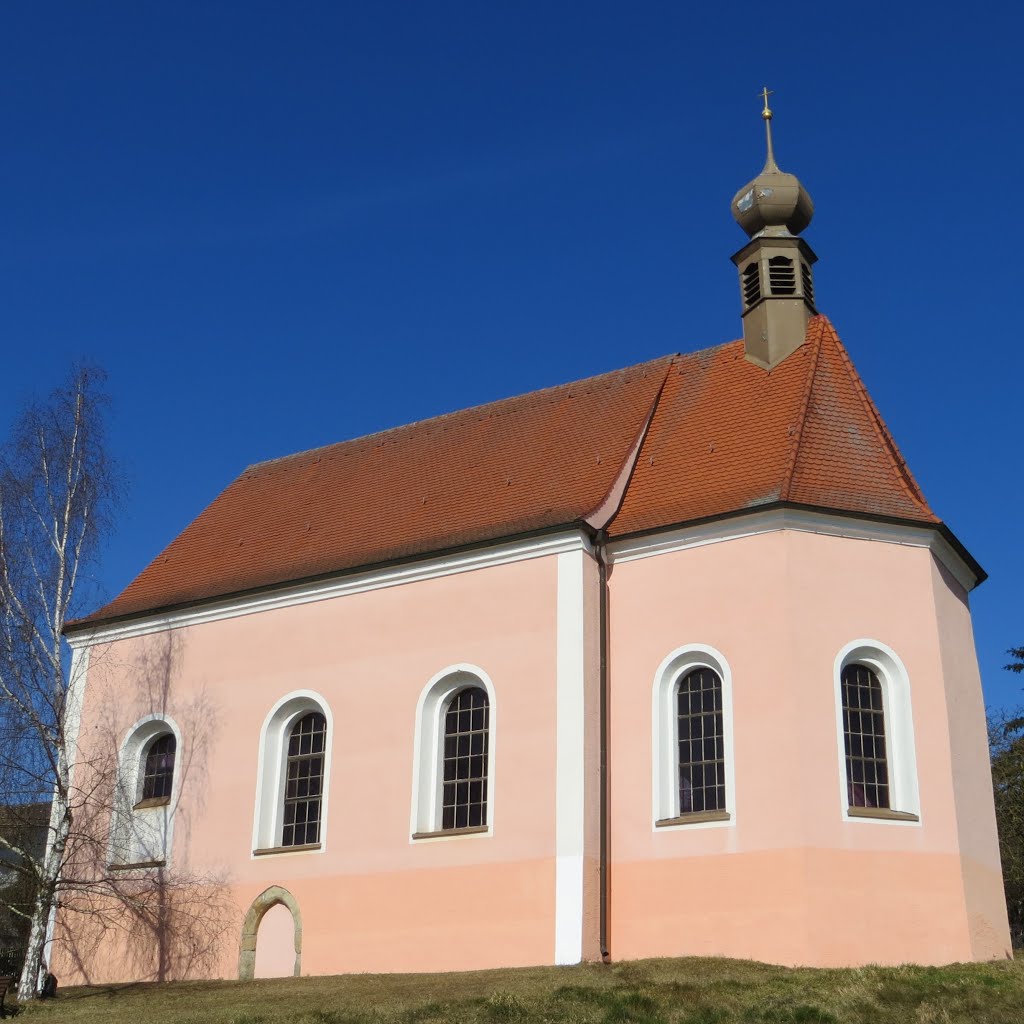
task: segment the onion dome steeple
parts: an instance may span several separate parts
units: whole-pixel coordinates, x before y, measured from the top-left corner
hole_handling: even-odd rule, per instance
[[[763,170],[736,194],[732,202],[732,214],[752,241],[731,258],[739,270],[743,306],[744,338],[747,358],[770,370],[803,343],[808,318],[815,313],[811,267],[817,258],[806,242],[796,236],[810,224],[814,211],[811,197],[795,175],[781,171],[775,159],[771,125],[773,114],[768,105],[769,90],[765,87],[761,94],[765,104],[762,113],[766,128],[767,156]]]
[[[760,174],[738,192],[732,202],[733,216],[750,238],[763,235],[797,235],[809,225],[814,213],[813,201],[796,176],[779,170],[775,160],[771,127],[773,113],[768,105],[769,90],[761,90],[765,105],[762,114],[766,130],[767,156],[765,165]]]

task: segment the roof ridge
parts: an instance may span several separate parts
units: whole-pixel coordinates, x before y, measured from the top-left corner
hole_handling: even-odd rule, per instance
[[[657,411],[669,377],[676,363],[677,355],[668,360],[662,380],[653,399],[647,414],[641,423],[632,445],[627,452],[606,494],[593,510],[584,517],[586,522],[597,529],[606,530],[618,514],[627,493],[646,437]],[[608,514],[601,515],[605,508],[614,502],[614,506]]]
[[[863,404],[884,450],[890,461],[902,486],[912,501],[922,507],[924,511],[934,519],[938,519],[912,474],[893,437],[861,378],[836,330],[827,317],[823,317],[840,357]]]
[[[780,490],[780,500],[788,500],[798,461],[801,444],[803,438],[821,350],[824,330],[821,322],[825,317],[815,316],[808,324],[804,341],[810,340],[811,331],[815,330],[816,338],[808,369],[807,382],[797,419],[797,426],[792,450]]]
[[[669,353],[659,357],[570,381],[560,383],[466,407],[407,423],[399,424],[366,434],[326,444],[249,464],[239,476],[244,476],[252,471],[263,469],[348,445],[365,442],[388,435],[404,434],[408,431],[473,413],[493,415],[504,415],[514,410],[492,411],[496,407],[522,400],[550,395],[553,401],[554,393],[608,379],[618,374],[655,367],[661,364],[671,365],[680,353]]]

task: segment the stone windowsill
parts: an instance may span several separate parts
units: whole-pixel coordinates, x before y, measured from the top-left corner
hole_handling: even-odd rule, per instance
[[[315,843],[287,846],[280,846],[268,848],[261,848],[253,850],[253,856],[267,856],[291,853],[316,851],[321,849],[321,843]]]
[[[170,796],[163,796],[161,797],[153,797],[144,799],[139,801],[134,805],[133,810],[136,810],[155,807],[168,805],[170,802]]]
[[[729,811],[719,810],[714,811],[690,812],[671,818],[660,819],[655,822],[655,827],[666,827],[679,825],[726,821],[732,820]]]
[[[488,832],[488,826],[475,826],[414,833],[411,838],[414,840],[461,836],[466,835],[482,834]]]
[[[162,859],[139,862],[127,863],[114,863],[109,865],[108,870],[114,872],[162,868],[166,866],[166,861]]]
[[[919,822],[918,814],[893,810],[886,808],[857,807],[848,807],[848,816],[858,818],[897,821]]]

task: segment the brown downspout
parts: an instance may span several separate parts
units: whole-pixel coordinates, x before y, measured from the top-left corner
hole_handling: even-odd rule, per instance
[[[676,358],[668,357],[664,375],[648,412],[608,494],[595,511],[585,518],[585,522],[592,532],[593,546],[599,572],[599,734],[599,801],[600,805],[599,898],[599,945],[602,962],[610,963],[609,937],[610,847],[609,808],[610,793],[609,778],[609,724],[610,678],[608,653],[609,631],[609,601],[607,548],[608,538],[607,528],[618,513],[632,477],[642,447]]]
[[[608,938],[609,866],[610,857],[608,820],[609,816],[608,743],[609,721],[608,610],[608,571],[606,555],[607,532],[601,528],[594,537],[594,548],[599,570],[599,687],[600,691],[599,712],[599,764],[600,780],[599,791],[600,813],[599,902],[599,945],[602,963],[611,963]]]

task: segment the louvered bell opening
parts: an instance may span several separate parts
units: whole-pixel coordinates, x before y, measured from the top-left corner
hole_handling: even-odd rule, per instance
[[[760,277],[758,263],[754,261],[747,265],[742,272],[742,286],[744,305],[748,308],[758,301],[761,297]]]
[[[769,259],[769,283],[771,295],[794,295],[796,291],[796,277],[792,259],[782,256],[777,256]]]
[[[808,302],[813,305],[814,301],[814,294],[812,274],[810,268],[807,263],[801,261],[801,271],[804,295]]]

